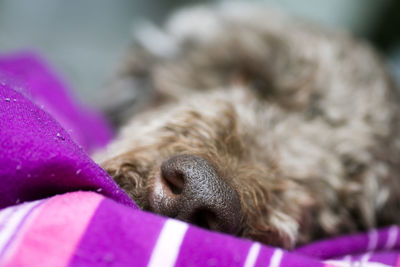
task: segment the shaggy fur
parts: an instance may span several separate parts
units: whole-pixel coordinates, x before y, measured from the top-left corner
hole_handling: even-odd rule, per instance
[[[400,170],[399,99],[382,63],[368,45],[356,41],[345,34],[327,30],[258,6],[223,5],[214,8],[200,7],[180,11],[168,22],[164,31],[149,27],[140,33],[121,78],[134,86],[153,90],[151,103],[136,114],[125,124],[116,140],[104,151],[96,155],[96,159],[137,203],[142,209],[151,210],[148,197],[154,178],[164,160],[176,154],[191,154],[204,158],[214,166],[222,179],[236,191],[239,197],[243,214],[238,235],[273,245],[289,248],[320,238],[392,223],[400,223]]]

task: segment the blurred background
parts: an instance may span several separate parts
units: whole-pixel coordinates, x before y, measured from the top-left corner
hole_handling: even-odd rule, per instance
[[[51,63],[71,86],[79,98],[94,106],[99,106],[101,102],[100,97],[107,87],[107,81],[111,79],[124,52],[131,42],[135,26],[146,20],[156,23],[161,24],[172,11],[180,6],[215,1],[173,0],[155,0],[151,1],[129,0],[68,0],[0,0],[0,53],[6,53],[21,50],[30,50],[37,51]],[[309,0],[259,0],[277,8],[301,17],[305,17],[320,24],[349,31],[354,35],[371,42],[384,56],[392,71],[400,82],[400,0],[339,0],[331,1]]]

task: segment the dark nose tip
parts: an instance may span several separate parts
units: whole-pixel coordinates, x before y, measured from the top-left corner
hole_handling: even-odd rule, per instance
[[[161,166],[160,175],[155,178],[153,191],[150,197],[150,202],[153,210],[157,213],[192,223],[202,227],[233,234],[237,233],[240,227],[241,213],[240,203],[238,197],[233,189],[219,177],[213,166],[206,159],[192,155],[176,155],[163,162]]]

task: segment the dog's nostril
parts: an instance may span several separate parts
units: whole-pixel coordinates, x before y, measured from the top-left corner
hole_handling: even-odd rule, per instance
[[[189,221],[192,221],[190,222],[201,227],[214,230],[218,230],[218,226],[216,214],[206,209],[199,209],[201,210],[197,210],[192,216],[193,218]]]
[[[161,168],[161,178],[167,187],[173,194],[178,195],[182,193],[184,185],[184,175],[182,172],[178,171],[172,171],[168,169],[164,168]]]

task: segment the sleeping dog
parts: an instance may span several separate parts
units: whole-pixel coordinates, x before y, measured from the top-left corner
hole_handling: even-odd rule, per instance
[[[163,29],[147,26],[138,33],[137,39],[128,55],[119,79],[132,90],[147,94],[141,104],[119,107],[119,121],[125,121],[118,136],[105,150],[98,153],[95,158],[142,209],[195,224],[202,227],[260,241],[266,244],[290,248],[320,238],[400,222],[400,125],[399,100],[395,87],[379,57],[368,45],[355,40],[347,34],[321,28],[313,24],[289,17],[258,5],[223,4],[210,7],[201,6],[179,11],[169,20]]]

